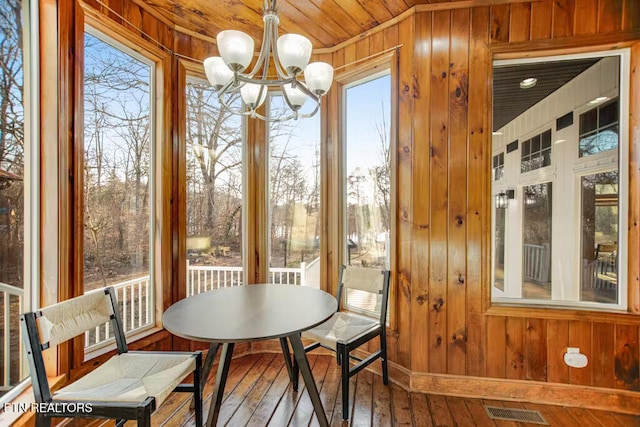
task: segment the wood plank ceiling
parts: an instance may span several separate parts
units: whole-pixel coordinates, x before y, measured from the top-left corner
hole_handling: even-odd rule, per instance
[[[280,33],[296,33],[304,35],[309,38],[315,48],[329,48],[358,35],[398,16],[416,4],[429,4],[453,2],[465,0],[279,0],[277,4],[280,9]],[[245,32],[253,37],[257,45],[261,43],[263,27],[262,14],[263,0],[143,0],[170,21],[183,28],[213,38],[221,31],[227,29],[235,29]]]

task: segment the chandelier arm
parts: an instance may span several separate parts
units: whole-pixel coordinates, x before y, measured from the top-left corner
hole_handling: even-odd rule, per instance
[[[313,100],[317,103],[319,102],[321,97],[309,90],[304,81],[296,80],[295,86],[298,88]]]
[[[301,118],[309,118],[315,115],[319,110],[321,106],[321,101],[319,98],[316,102],[316,105],[313,111],[305,114],[299,113],[298,117]]]
[[[274,86],[278,85],[279,86],[284,85],[282,84],[292,83],[295,78],[296,77],[292,77],[285,80],[265,80],[245,77],[242,73],[237,75],[237,80],[244,83],[251,83],[263,85]]]
[[[265,37],[265,44],[267,48],[267,52],[268,52],[263,61],[262,68],[262,74],[260,77],[260,81],[264,82],[268,80],[268,74],[269,66],[271,58],[271,52],[272,48],[271,43],[272,43],[271,36],[271,30],[269,25],[265,29],[265,34],[269,33]]]
[[[257,60],[253,68],[250,73],[242,73],[248,76],[252,76],[256,75],[261,68],[264,68],[263,65],[265,58],[268,58],[270,54],[269,44],[268,23],[269,22],[265,21],[265,29],[263,35],[262,43],[259,55]]]
[[[291,78],[295,78],[295,75],[290,75],[287,71],[282,68],[279,57],[277,46],[278,30],[277,24],[274,28],[273,39],[273,45],[272,49],[273,51],[274,63],[276,70],[277,75],[279,80],[283,80]]]

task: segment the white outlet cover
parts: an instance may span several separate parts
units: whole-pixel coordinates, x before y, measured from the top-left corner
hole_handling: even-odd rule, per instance
[[[588,362],[587,356],[584,354],[576,352],[568,352],[564,354],[564,360],[567,365],[574,368],[583,368],[587,366]]]

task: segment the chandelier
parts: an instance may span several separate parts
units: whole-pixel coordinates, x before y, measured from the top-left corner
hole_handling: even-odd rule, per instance
[[[254,42],[252,37],[240,31],[234,30],[224,30],[217,35],[217,45],[220,56],[209,57],[204,60],[204,68],[208,80],[218,94],[219,101],[224,108],[235,114],[257,118],[272,122],[311,117],[319,110],[321,98],[329,89],[334,75],[332,66],[324,62],[309,63],[313,45],[306,37],[296,34],[286,34],[278,37],[279,18],[275,0],[264,0],[263,9],[264,30],[262,44],[258,58],[251,71],[245,72],[251,63],[254,55]],[[265,101],[269,88],[278,88],[291,112],[282,117],[272,118],[260,114],[256,111]],[[245,106],[243,110],[231,106],[229,100],[239,93]],[[300,110],[307,99],[311,99],[316,104],[312,112],[303,114]],[[268,75],[270,68],[275,70],[277,78]]]

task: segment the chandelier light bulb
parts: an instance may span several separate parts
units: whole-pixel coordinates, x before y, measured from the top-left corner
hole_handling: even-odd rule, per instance
[[[254,47],[254,42],[252,37],[240,31],[234,30],[227,30],[220,32],[217,36],[217,44],[220,55],[226,64],[233,70],[242,71],[248,67],[253,57]]]
[[[299,110],[304,104],[308,96],[299,88],[299,84],[295,87],[291,84],[284,84],[283,88],[285,95],[288,99],[290,104],[295,111]]]
[[[314,62],[307,65],[304,70],[304,75],[307,86],[312,92],[321,96],[327,92],[331,86],[333,78],[333,67],[327,63],[323,62]]]
[[[265,100],[268,92],[267,88],[258,84],[250,83],[246,83],[240,90],[241,95],[242,99],[247,106],[252,110],[259,108]]]
[[[215,56],[204,59],[204,68],[208,80],[215,90],[219,90],[226,85],[233,79],[234,73],[226,64],[222,58],[218,56]]]
[[[299,74],[308,64],[311,56],[312,48],[312,44],[306,37],[296,34],[286,34],[279,37],[277,41],[277,51],[282,65],[287,71],[293,75]]]

